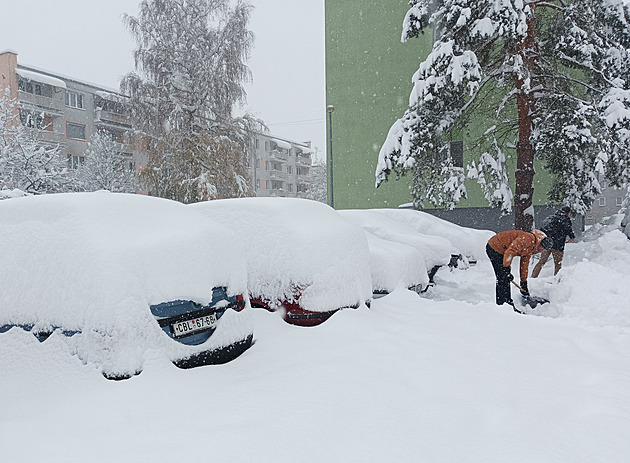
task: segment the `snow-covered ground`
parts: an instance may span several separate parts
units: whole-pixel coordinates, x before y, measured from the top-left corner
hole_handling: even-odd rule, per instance
[[[550,261],[537,280],[529,280],[532,294],[548,297],[552,302],[524,316],[494,304],[494,275],[486,258],[466,270],[441,269],[436,276],[437,285],[422,296],[402,288],[373,302],[371,308],[341,311],[319,327],[305,328],[285,324],[278,313],[252,310],[256,343],[240,357],[225,365],[179,370],[161,355],[149,356],[142,374],[124,382],[105,381],[97,367],[69,354],[56,335],[41,344],[30,334],[16,328],[0,335],[0,462],[172,462],[195,461],[240,462],[521,462],[604,463],[628,462],[630,446],[630,241],[618,230],[604,227],[586,235],[583,241],[567,244],[564,269],[554,278]]]

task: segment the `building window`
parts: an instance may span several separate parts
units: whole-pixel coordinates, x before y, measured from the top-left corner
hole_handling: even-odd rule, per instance
[[[463,167],[463,140],[454,140],[450,142],[450,156],[454,167]]]
[[[282,183],[284,182],[278,181],[272,181],[272,189],[277,190],[282,190]]]
[[[296,167],[296,171],[297,175],[303,175],[303,169],[300,167]]]
[[[621,207],[623,202],[623,198],[621,196],[617,196],[616,199],[616,206]]]
[[[70,91],[66,91],[65,96],[65,102],[66,106],[80,109],[84,109],[83,99],[83,95],[81,93]]]
[[[71,122],[66,122],[66,137],[68,138],[82,140],[86,140],[86,127],[84,124],[80,124]]]
[[[270,170],[270,163],[269,161],[265,161],[265,170]]]
[[[600,197],[599,200],[599,206],[604,207],[602,206],[606,206],[606,198],[604,197]]]
[[[67,157],[67,165],[68,169],[73,170],[75,170],[85,163],[85,156],[81,155],[68,154]]]
[[[288,190],[289,192],[293,192],[294,191],[293,184],[289,183],[288,186]]]
[[[256,189],[259,190],[260,190],[260,179],[257,179],[256,182]]]
[[[258,149],[260,144],[260,140],[257,138],[255,138],[254,141],[254,145],[255,149]]]
[[[291,166],[287,166],[287,172],[288,174],[292,174],[293,172],[293,167]]]

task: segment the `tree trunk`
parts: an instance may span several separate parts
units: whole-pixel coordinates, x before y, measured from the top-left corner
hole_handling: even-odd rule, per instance
[[[519,130],[517,148],[517,168],[515,174],[516,185],[515,190],[515,209],[514,224],[516,230],[532,231],[534,219],[533,212],[533,196],[534,190],[533,181],[535,173],[533,163],[534,153],[530,138],[532,130],[534,103],[534,97],[528,90],[522,77],[516,76],[518,120]],[[531,15],[528,19],[528,30],[527,35],[520,48],[519,54],[522,58],[524,71],[526,75],[532,70],[535,64],[535,51],[534,28],[535,24],[534,11],[534,5],[529,5],[532,9]]]

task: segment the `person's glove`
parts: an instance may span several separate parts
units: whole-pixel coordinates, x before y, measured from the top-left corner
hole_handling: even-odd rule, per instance
[[[528,285],[527,281],[521,281],[520,286],[521,290],[521,294],[524,296],[529,296],[530,294],[528,289]]]
[[[509,273],[507,273],[506,277],[508,281],[508,282],[512,282],[514,279],[514,277],[510,271]]]

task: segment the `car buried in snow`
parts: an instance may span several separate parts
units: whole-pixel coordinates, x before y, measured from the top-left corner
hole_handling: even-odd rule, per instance
[[[248,270],[248,290],[252,307],[261,307],[271,311],[279,311],[288,323],[301,326],[313,326],[324,322],[340,309],[358,307],[369,302],[371,298],[371,282],[369,268],[369,253],[366,238],[360,229],[345,221],[330,207],[322,203],[305,199],[276,197],[268,198],[250,198],[218,200],[187,205],[192,209],[228,227],[245,244]]]
[[[371,209],[366,210],[339,210],[338,213],[346,220],[359,227],[365,232],[387,242],[405,245],[405,249],[399,246],[396,252],[406,253],[407,259],[414,256],[409,252],[409,247],[415,250],[414,255],[423,260],[420,267],[425,269],[426,277],[416,277],[415,288],[425,292],[427,287],[434,284],[433,278],[438,269],[449,264],[453,248],[449,241],[438,236],[422,235],[409,226]],[[373,258],[379,258],[376,254]]]
[[[0,300],[0,333],[19,328],[29,331],[42,342],[52,336],[59,336],[84,363],[95,364],[108,379],[126,379],[141,372],[151,352],[158,352],[181,369],[228,362],[243,353],[252,343],[253,333],[249,311],[245,310],[246,270],[243,249],[228,229],[190,210],[182,204],[162,199],[137,195],[96,192],[43,195],[8,199],[0,202],[0,241],[2,296]]]

